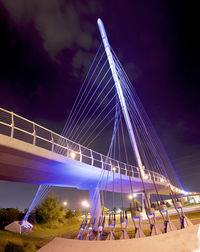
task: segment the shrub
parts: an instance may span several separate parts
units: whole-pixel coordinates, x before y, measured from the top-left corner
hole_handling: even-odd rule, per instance
[[[37,221],[40,220],[39,222],[48,223],[50,223],[56,221],[62,221],[65,215],[65,211],[58,199],[53,193],[50,193],[40,207],[37,210]]]
[[[77,217],[81,216],[82,214],[81,210],[77,208],[75,210],[74,216]]]
[[[166,204],[167,208],[171,207],[172,206],[167,200]]]
[[[71,209],[67,209],[66,212],[65,218],[66,217],[68,219],[73,217],[74,216],[72,210]]]
[[[0,210],[0,229],[4,229],[5,226],[13,222],[14,221],[19,220],[20,213],[18,209],[14,208],[3,208],[1,209]]]
[[[6,246],[4,251],[7,252],[23,252],[23,246],[15,244],[11,242],[8,242]]]

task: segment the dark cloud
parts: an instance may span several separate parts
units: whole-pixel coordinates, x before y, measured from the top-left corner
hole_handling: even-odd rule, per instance
[[[89,64],[83,55],[87,53],[92,49],[96,48],[97,42],[96,44],[93,34],[97,24],[91,23],[83,17],[89,14],[91,17],[96,15],[101,9],[99,4],[90,0],[85,1],[84,4],[80,1],[69,1],[59,0],[61,1],[53,0],[46,0],[42,1],[38,0],[35,1],[27,0],[14,1],[10,0],[2,0],[5,6],[18,26],[26,23],[32,21],[36,30],[38,31],[43,41],[43,47],[48,52],[52,59],[59,60],[56,55],[63,50],[74,48],[79,48],[79,52],[72,57],[73,65],[77,69],[77,56],[79,61],[78,66],[79,69],[82,65],[85,71]]]

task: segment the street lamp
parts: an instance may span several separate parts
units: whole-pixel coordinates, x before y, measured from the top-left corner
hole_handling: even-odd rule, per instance
[[[64,201],[63,204],[65,206],[67,206],[67,201]]]
[[[137,194],[135,193],[128,195],[128,197],[131,201],[132,199],[137,197]]]
[[[85,209],[85,217],[87,214],[87,209],[91,206],[89,204],[85,199],[83,202],[82,200],[82,205]]]
[[[89,208],[89,203],[85,200],[83,201],[82,202],[82,206],[86,208]]]

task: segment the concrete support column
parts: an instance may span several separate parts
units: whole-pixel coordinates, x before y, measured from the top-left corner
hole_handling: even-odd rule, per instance
[[[144,193],[141,194],[142,197],[141,202],[142,200],[141,204],[142,202],[142,211],[141,216],[142,214],[142,219],[147,219],[145,208],[144,201]]]
[[[99,187],[93,187],[89,189],[90,206],[91,216],[91,218],[95,218],[96,219],[96,223],[98,223],[98,218],[101,214],[101,207],[100,192]],[[96,224],[95,225],[96,227]]]
[[[148,203],[147,203],[151,209],[151,207],[150,194],[150,192],[146,192],[146,195],[147,199],[146,199]]]

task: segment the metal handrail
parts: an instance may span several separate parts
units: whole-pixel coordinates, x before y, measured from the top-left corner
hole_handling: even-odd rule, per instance
[[[6,112],[8,116],[10,116],[11,123],[9,124],[2,121],[1,116],[1,112],[0,115],[0,124],[11,128],[10,137],[15,138],[15,134],[16,130],[33,137],[32,145],[36,145],[36,140],[39,139],[47,143],[51,144],[51,151],[58,154],[66,156],[71,159],[70,153],[74,153],[79,156],[77,161],[84,162],[83,157],[89,158],[91,161],[90,165],[103,169],[104,167],[109,165],[111,167],[111,171],[119,173],[124,169],[125,174],[122,175],[127,175],[128,172],[130,176],[140,178],[140,174],[137,166],[130,165],[125,163],[117,160],[115,160],[102,154],[87,148],[56,133],[38,124],[9,111],[2,108],[0,108],[0,111]],[[145,169],[144,170],[148,174],[144,179],[148,180],[152,180],[153,176],[157,182],[168,183],[164,175]],[[31,124],[33,131],[32,133],[28,131],[21,128],[15,126],[15,117],[20,119]],[[45,138],[41,136],[37,135],[36,127],[41,129],[50,134],[51,140]],[[61,148],[67,152],[67,154],[56,152],[56,147]],[[90,156],[86,155],[82,153],[81,148],[87,150],[90,154]],[[73,149],[69,147],[69,143],[72,147],[74,145],[79,147],[79,151]],[[95,165],[95,161],[101,163],[101,167]],[[94,159],[94,154],[100,156],[100,160],[95,158]],[[114,165],[111,163],[117,163],[117,169],[113,169]],[[62,141],[67,144],[67,146],[61,145]],[[58,137],[58,141],[55,143],[55,136]],[[127,164],[131,168],[130,171],[127,167]],[[19,140],[26,141],[18,138]],[[120,164],[124,166],[122,168]],[[44,148],[46,147],[38,146]]]

